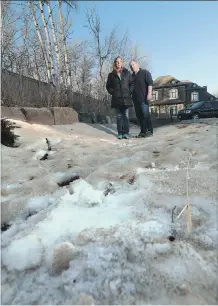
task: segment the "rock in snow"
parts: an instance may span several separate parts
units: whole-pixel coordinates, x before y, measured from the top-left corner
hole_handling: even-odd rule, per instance
[[[83,180],[79,180],[72,183],[71,182],[70,188],[70,192],[76,197],[79,199],[79,204],[80,206],[91,207],[97,206],[102,204],[102,202],[104,195],[103,191],[95,190],[94,190],[92,186],[85,181]]]
[[[53,252],[52,263],[52,269],[53,273],[58,274],[65,270],[69,268],[69,264],[71,260],[75,259],[79,254],[79,250],[76,248],[75,248],[73,244],[69,242],[64,242],[59,244],[54,248]]]
[[[79,301],[79,305],[95,305],[94,302],[94,300],[92,296],[82,296]]]

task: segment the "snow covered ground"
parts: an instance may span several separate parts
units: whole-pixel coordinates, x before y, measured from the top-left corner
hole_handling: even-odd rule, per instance
[[[217,304],[217,252],[218,242],[217,219],[217,172],[218,168],[217,133],[217,119],[207,119],[191,124],[185,123],[156,129],[154,138],[144,139],[134,139],[118,141],[114,136],[81,123],[70,126],[60,126],[48,127],[17,122],[20,127],[14,131],[20,136],[20,148],[1,147],[2,153],[1,218],[6,230],[2,231],[2,276],[2,304],[8,305],[75,304]],[[186,176],[188,159],[191,155],[188,182],[193,226],[192,233],[188,234],[186,226],[186,218],[184,214],[172,224],[172,210],[176,205],[175,216],[186,206]],[[47,151],[46,137],[52,143],[47,160],[39,160]],[[175,240],[171,243],[167,237],[176,229]],[[61,187],[67,181],[73,180],[77,175],[81,176],[68,185]]]

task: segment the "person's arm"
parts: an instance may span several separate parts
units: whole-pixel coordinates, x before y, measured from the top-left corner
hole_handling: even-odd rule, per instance
[[[107,80],[106,87],[106,88],[109,94],[112,95],[113,94],[113,90],[111,82],[111,77],[109,73]]]
[[[129,84],[130,94],[134,93],[133,92],[134,86],[134,81],[131,73],[129,71]]]
[[[148,87],[148,90],[146,99],[149,101],[153,100],[152,99],[152,90],[153,80],[150,72],[147,71],[146,74],[146,83]]]
[[[152,100],[152,85],[149,85],[148,88],[147,100],[150,101]]]

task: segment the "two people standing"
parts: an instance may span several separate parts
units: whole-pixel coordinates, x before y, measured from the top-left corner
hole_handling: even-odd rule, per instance
[[[153,130],[149,112],[149,102],[152,97],[152,85],[153,83],[151,75],[147,70],[140,69],[136,61],[132,60],[130,63],[130,67],[133,73],[131,74],[123,65],[122,59],[118,56],[114,61],[113,70],[108,76],[106,87],[108,93],[112,96],[111,107],[116,109],[117,123],[118,139],[130,139],[129,130],[129,108],[133,107],[133,103],[135,108],[136,116],[139,122],[141,130],[137,137],[142,138],[147,137],[153,135]]]

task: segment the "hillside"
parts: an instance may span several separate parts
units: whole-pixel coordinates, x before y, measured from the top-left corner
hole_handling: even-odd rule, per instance
[[[114,304],[217,304],[217,243],[218,239],[216,208],[218,162],[217,157],[217,119],[201,120],[197,123],[184,123],[156,129],[154,137],[147,139],[134,139],[118,141],[114,136],[81,123],[77,123],[71,126],[58,126],[48,127],[15,121],[19,127],[15,131],[19,136],[20,147],[16,148],[2,147],[2,187],[1,191],[2,245],[2,305],[21,305]],[[185,213],[172,224],[172,212],[175,206],[175,216],[180,213],[187,201],[187,179],[188,183],[193,228],[191,234],[187,233]],[[175,241],[168,241],[171,234],[175,235]],[[52,149],[47,151],[46,137]],[[189,158],[189,174],[187,178],[187,166]],[[39,160],[47,153],[47,159]]]

